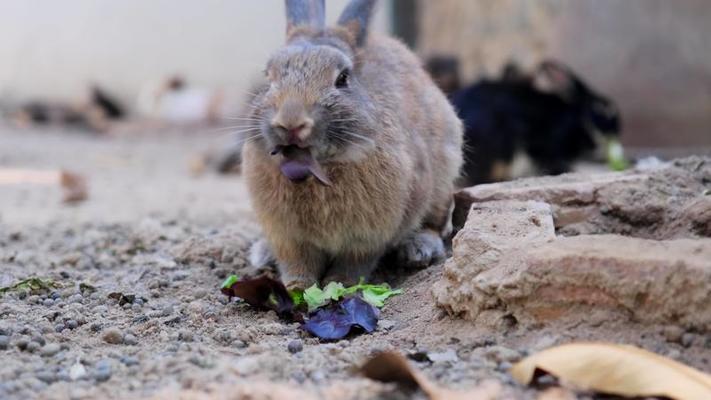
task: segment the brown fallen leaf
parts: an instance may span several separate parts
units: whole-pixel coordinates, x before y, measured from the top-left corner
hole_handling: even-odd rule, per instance
[[[413,368],[405,357],[396,352],[381,352],[373,357],[360,368],[360,372],[367,378],[388,383],[396,383],[402,386],[421,389],[431,400],[489,400],[497,397],[501,389],[498,383],[490,382],[466,391],[454,391],[442,388],[431,382],[419,371]]]
[[[86,179],[81,175],[67,171],[62,170],[60,173],[60,183],[63,190],[63,203],[75,203],[83,201],[88,198],[88,187]]]
[[[530,384],[534,377],[536,370],[541,370],[556,377],[565,384],[583,390],[592,390],[599,393],[629,397],[666,397],[677,400],[704,400],[711,399],[711,376],[672,360],[632,346],[600,343],[574,343],[551,348],[530,356],[514,365],[510,372],[517,381],[523,384]]]

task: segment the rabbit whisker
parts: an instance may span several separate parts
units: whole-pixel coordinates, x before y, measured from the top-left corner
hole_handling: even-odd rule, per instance
[[[366,137],[362,135],[347,131],[340,131],[343,133],[351,136],[361,140],[371,145],[375,145],[375,141],[373,139]]]

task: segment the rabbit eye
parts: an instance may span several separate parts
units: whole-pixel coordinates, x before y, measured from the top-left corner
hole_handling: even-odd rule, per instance
[[[335,87],[340,89],[341,88],[347,88],[348,86],[348,82],[349,74],[348,70],[343,70],[338,76],[335,82]]]

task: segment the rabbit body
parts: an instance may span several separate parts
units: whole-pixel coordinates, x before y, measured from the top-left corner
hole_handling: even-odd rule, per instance
[[[309,150],[313,154],[329,181],[327,185],[313,177],[298,183],[289,179],[280,167],[280,156],[269,154],[277,140],[268,136],[248,142],[243,148],[244,172],[256,214],[284,281],[290,287],[307,287],[321,279],[352,283],[369,275],[385,252],[397,248],[407,264],[425,266],[445,254],[441,237],[448,229],[453,187],[461,166],[462,126],[452,107],[420,66],[418,59],[401,43],[391,38],[371,36],[358,46],[357,34],[339,27],[328,30],[305,28],[298,33],[300,44],[290,44],[282,51],[290,68],[320,62],[323,56],[317,47],[330,46],[328,39],[345,54],[352,50],[354,87],[361,102],[351,118],[363,126],[348,126],[356,135],[344,140],[337,152],[330,149],[333,140],[326,135]],[[299,101],[318,103],[321,97],[313,91],[314,82],[307,79],[301,82],[291,81],[291,92],[300,92]],[[272,112],[283,112],[286,102],[283,91],[274,90]],[[255,115],[263,115],[265,106],[262,102]],[[308,78],[308,72],[299,72],[300,79]],[[318,126],[320,118],[314,117],[314,126]]]

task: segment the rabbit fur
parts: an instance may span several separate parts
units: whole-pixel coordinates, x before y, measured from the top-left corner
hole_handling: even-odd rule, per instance
[[[417,57],[398,41],[388,37],[369,34],[368,23],[377,2],[373,0],[353,0],[347,6],[335,27],[324,28],[324,0],[286,0],[288,27],[286,45],[275,53],[268,62],[266,72],[270,86],[255,98],[251,117],[259,132],[243,146],[243,170],[254,208],[265,237],[256,243],[250,258],[256,263],[275,259],[282,279],[288,288],[305,288],[321,280],[353,283],[368,277],[386,252],[396,251],[405,265],[424,267],[445,256],[442,236],[448,234],[454,184],[462,164],[462,124],[446,98],[423,70]]]

